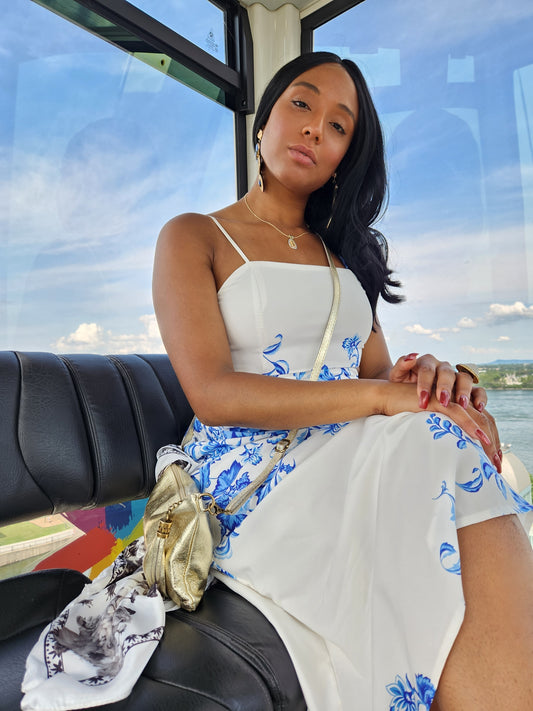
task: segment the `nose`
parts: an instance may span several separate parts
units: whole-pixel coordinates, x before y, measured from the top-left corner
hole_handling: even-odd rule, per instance
[[[310,124],[304,127],[302,132],[306,137],[310,137],[316,144],[320,143],[322,136],[322,129],[321,124],[317,121],[316,123]]]

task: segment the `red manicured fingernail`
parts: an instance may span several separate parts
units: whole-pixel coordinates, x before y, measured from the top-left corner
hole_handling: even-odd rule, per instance
[[[501,461],[502,459],[503,461],[503,454],[501,449],[498,449],[498,455]]]
[[[485,406],[486,405],[482,402],[481,402],[476,405],[476,409],[480,412],[481,412],[484,410]]]
[[[420,393],[419,400],[419,407],[422,409],[426,409],[428,405],[429,401],[429,392],[424,390]]]
[[[406,361],[410,361],[416,359],[416,358],[418,355],[418,353],[411,353],[404,357],[405,362]]]
[[[469,404],[468,398],[464,395],[463,395],[459,397],[459,404],[465,409],[469,408],[468,407],[468,402]]]
[[[483,442],[488,445],[491,443],[489,438],[488,437],[481,429],[477,429],[476,432],[476,436]]]
[[[450,399],[450,393],[444,390],[441,393],[440,398],[440,402],[443,406],[447,407],[449,403]]]

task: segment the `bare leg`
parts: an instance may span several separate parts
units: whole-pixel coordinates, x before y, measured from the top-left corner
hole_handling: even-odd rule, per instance
[[[460,529],[458,533],[461,561],[462,581],[466,605],[464,621],[447,660],[431,711],[531,711],[533,707],[533,552],[522,526],[515,516],[504,516]]]

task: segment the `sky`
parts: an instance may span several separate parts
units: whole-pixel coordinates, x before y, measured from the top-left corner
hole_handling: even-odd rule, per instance
[[[24,350],[111,353],[163,351],[151,302],[151,271],[156,237],[164,222],[183,211],[211,212],[235,199],[232,113],[29,0],[14,0],[3,12],[0,42],[0,347]],[[389,208],[377,226],[389,240],[391,263],[403,285],[406,301],[400,306],[381,305],[380,316],[393,358],[409,352],[431,352],[450,361],[491,362],[498,359],[533,359],[533,9],[530,1],[449,0],[445,3],[387,0],[366,0],[341,18],[325,25],[316,33],[315,47],[332,49],[359,62],[372,90],[384,130],[390,179]],[[185,27],[180,4],[140,0],[136,3],[222,60],[224,52],[220,14],[208,1],[188,3]]]

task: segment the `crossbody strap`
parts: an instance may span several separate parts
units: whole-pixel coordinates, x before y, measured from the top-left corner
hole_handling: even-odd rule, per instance
[[[275,446],[275,450],[267,467],[244,489],[232,499],[224,509],[215,504],[209,507],[210,511],[217,514],[222,513],[231,515],[237,512],[266,480],[274,468],[279,463],[297,434],[299,427],[288,432],[287,436],[279,441]],[[317,380],[324,363],[325,357],[331,341],[337,317],[340,300],[340,282],[337,270],[327,246],[323,244],[328,261],[333,284],[333,299],[327,323],[309,380],[312,381]]]

